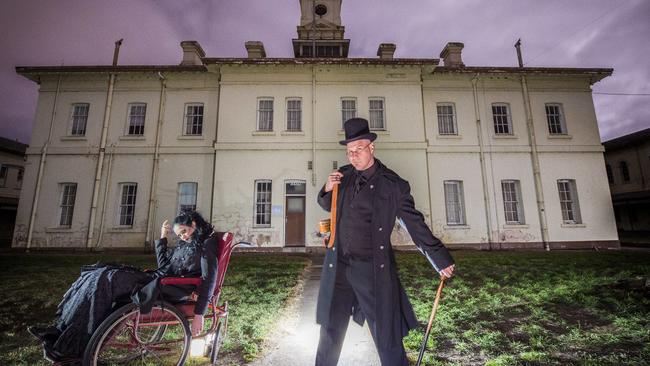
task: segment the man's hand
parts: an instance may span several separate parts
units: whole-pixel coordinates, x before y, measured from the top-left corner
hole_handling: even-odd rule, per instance
[[[455,266],[456,265],[451,265],[445,268],[440,271],[440,274],[446,277],[447,278],[452,278]]]
[[[195,314],[191,325],[191,330],[192,336],[198,336],[202,330],[204,321],[204,316],[202,315]]]
[[[333,189],[336,184],[340,184],[341,179],[344,175],[338,171],[333,171],[328,177],[328,179],[325,186],[325,192],[329,192],[333,190]]]
[[[162,239],[167,237],[167,236],[171,231],[171,227],[168,222],[168,220],[166,220],[162,223],[161,230],[161,234],[160,238]]]

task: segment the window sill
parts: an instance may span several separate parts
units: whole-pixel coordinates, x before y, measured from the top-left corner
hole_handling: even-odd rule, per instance
[[[203,135],[180,135],[176,137],[179,140],[203,140],[205,139]]]
[[[449,224],[443,226],[443,229],[448,230],[468,230],[472,228],[468,225],[449,225]]]
[[[46,234],[47,233],[64,232],[72,232],[74,231],[72,227],[65,226],[62,226],[58,227],[49,227],[45,229]]]
[[[133,233],[144,233],[144,231],[138,231],[132,226],[117,226],[115,227],[110,228],[105,232],[110,233],[122,233],[126,232]]]
[[[274,136],[277,134],[273,131],[253,131],[252,134],[252,136]]]
[[[387,130],[370,130],[371,133],[374,133],[378,135],[390,135],[390,132]],[[338,130],[337,134],[342,136],[346,134],[345,133],[344,130]]]
[[[516,139],[519,137],[515,134],[495,134],[494,133],[493,138],[498,139]]]
[[[501,227],[504,229],[528,229],[530,225],[526,224],[505,224]]]
[[[59,139],[62,141],[85,141],[87,140],[85,136],[63,136]]]
[[[586,226],[586,224],[570,224],[564,223],[560,225],[562,226],[560,227],[565,228],[585,228]]]
[[[253,226],[252,228],[253,230],[264,231],[272,231],[275,229],[271,226]]]
[[[125,135],[118,138],[121,140],[144,140],[146,139],[144,135]]]
[[[304,131],[282,131],[280,134],[280,135],[285,136],[303,136],[305,135]]]
[[[572,135],[564,134],[548,134],[547,137],[549,139],[571,139],[573,138]]]
[[[457,134],[438,134],[436,137],[436,138],[441,139],[462,139],[462,136]]]

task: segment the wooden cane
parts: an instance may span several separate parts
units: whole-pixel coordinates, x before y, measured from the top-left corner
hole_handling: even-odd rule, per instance
[[[338,186],[340,185],[335,184],[333,188],[332,195],[330,215],[330,236],[329,241],[326,248],[332,248],[334,244],[336,228],[337,204]]]
[[[446,277],[442,275],[440,277],[440,283],[438,287],[432,310],[428,324],[426,330],[423,342],[421,346],[416,366],[420,366],[422,361],[427,342],[429,337],[433,322],[439,303],[441,297],[442,291]]]

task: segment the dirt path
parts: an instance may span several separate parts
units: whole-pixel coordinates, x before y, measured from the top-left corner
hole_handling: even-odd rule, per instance
[[[314,365],[320,327],[315,322],[315,311],[323,259],[316,257],[312,259],[313,264],[306,273],[303,290],[296,301],[289,306],[279,322],[278,328],[271,337],[272,339],[266,346],[266,350],[261,358],[247,365],[250,366],[305,366]],[[350,322],[338,366],[376,366],[380,365],[374,345],[367,326],[361,327],[351,321]]]

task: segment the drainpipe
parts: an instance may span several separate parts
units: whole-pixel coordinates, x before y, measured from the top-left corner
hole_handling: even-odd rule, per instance
[[[219,67],[218,71],[217,90],[217,104],[216,102],[217,110],[216,109],[215,137],[213,143],[214,152],[213,161],[213,167],[212,184],[209,214],[210,222],[214,221],[213,220],[214,205],[215,195],[214,196],[216,178],[217,164],[217,151],[218,143],[219,121],[220,102],[221,88],[221,70]]]
[[[425,106],[424,91],[424,78],[425,68],[423,67],[420,72],[421,101],[422,109],[422,118],[424,134],[426,145],[425,151],[426,169],[428,185],[427,194],[428,192],[428,201],[430,205],[429,212],[432,221],[433,203],[431,194],[432,186],[432,181],[430,173],[429,160],[429,152],[428,154],[429,140],[427,135],[426,118]]]
[[[107,174],[107,181],[104,188],[104,196],[102,204],[103,209],[102,210],[100,221],[100,225],[98,237],[97,242],[97,247],[101,246],[104,230],[106,210],[106,205],[108,198],[109,187],[111,186],[111,178],[112,166],[114,155],[115,143],[111,145],[110,153],[109,151],[107,158],[108,159]]]
[[[548,231],[545,209],[545,204],[543,194],[539,160],[532,116],[530,99],[526,77],[523,73],[521,76],[521,82],[527,125],[528,132],[531,151],[531,158],[533,170],[535,191],[537,201],[539,218],[541,227],[541,232],[544,249],[548,251],[550,250]]]
[[[315,187],[317,182],[316,181],[316,169],[315,158],[316,154],[315,137],[315,111],[316,103],[315,92],[316,86],[315,71],[315,67],[316,66],[312,65],[312,79],[311,102],[311,126],[312,134],[311,132],[312,152],[312,186]]]
[[[151,177],[151,183],[147,222],[147,231],[144,246],[145,252],[152,241],[152,237],[155,231],[154,225],[156,197],[157,181],[158,179],[160,142],[162,133],[162,127],[164,118],[166,95],[166,79],[162,73],[158,71],[158,75],[161,85],[159,100],[158,120],[155,135],[155,144]]]
[[[482,184],[484,200],[485,214],[487,227],[488,249],[492,251],[492,245],[493,241],[492,236],[492,225],[491,218],[489,213],[490,207],[489,190],[488,186],[485,162],[485,148],[482,135],[482,127],[478,96],[478,90],[477,83],[480,75],[477,73],[471,80],[472,84],[474,107],[475,111],[477,138],[479,145],[479,153],[481,172]]]
[[[106,143],[111,111],[116,75],[115,73],[111,73],[109,77],[109,83],[107,93],[107,98],[104,115],[103,125],[99,150],[99,154],[96,169],[90,215],[88,233],[87,237],[86,248],[92,248],[92,243],[94,232],[94,225],[96,218],[97,205],[105,154]]]
[[[37,178],[29,224],[28,227],[28,236],[26,246],[26,250],[28,253],[31,244],[36,213],[38,206],[38,200],[42,181],[42,177],[46,160],[47,152],[49,146],[51,142],[54,121],[55,121],[58,98],[60,91],[61,75],[58,75],[56,91],[55,93],[48,136],[48,138],[41,150],[41,156]]]

